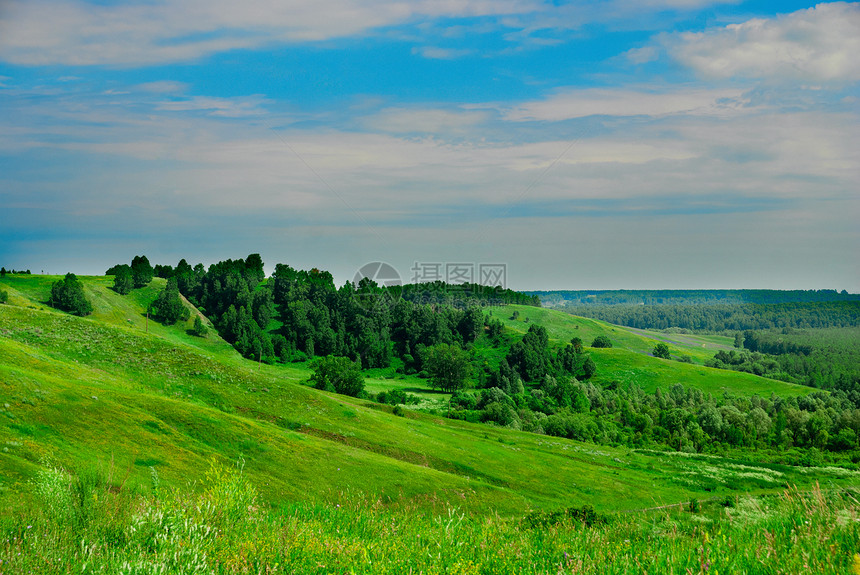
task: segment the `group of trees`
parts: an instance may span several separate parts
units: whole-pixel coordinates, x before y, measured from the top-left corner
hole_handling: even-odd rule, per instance
[[[849,294],[845,290],[839,291],[830,289],[816,290],[733,290],[594,290],[588,291],[576,290],[544,291],[528,292],[537,296],[547,305],[555,307],[567,305],[574,306],[616,306],[620,305],[649,306],[660,306],[664,305],[677,306],[708,306],[718,304],[772,304],[795,303],[814,303],[844,301],[860,301],[860,294]]]
[[[756,332],[748,331],[737,334],[735,345],[744,349],[717,352],[706,364],[711,367],[747,372],[784,381],[825,389],[847,389],[852,381],[860,377],[860,333],[857,328],[833,328],[817,330],[803,330],[784,329],[776,332]]]
[[[26,275],[30,275],[31,273],[29,269],[25,270],[13,270],[15,269],[8,270],[4,267],[0,267],[0,277],[4,277],[8,274]]]
[[[860,301],[853,300],[813,303],[741,304],[690,305],[686,304],[660,305],[635,305],[631,304],[595,306],[578,305],[565,305],[564,310],[574,315],[598,319],[615,324],[642,329],[659,329],[679,328],[697,332],[717,333],[750,330],[765,330],[777,328],[820,328],[856,326],[860,325]]]
[[[694,452],[716,452],[734,447],[787,449],[796,448],[843,452],[857,449],[860,432],[860,410],[842,391],[832,394],[817,392],[805,397],[784,399],[775,396],[744,398],[726,396],[716,399],[696,389],[675,384],[667,394],[659,389],[649,394],[635,386],[626,389],[613,385],[601,387],[571,378],[546,376],[540,384],[518,393],[508,393],[496,388],[485,389],[478,392],[458,392],[453,395],[451,417],[473,421],[481,421],[522,430],[603,444],[666,448]]]
[[[69,273],[61,280],[59,280],[52,285],[50,297],[50,302],[51,306],[68,312],[74,315],[83,316],[89,315],[93,310],[92,304],[85,296],[82,284],[73,273]]]
[[[134,256],[130,265],[126,264],[118,264],[108,269],[104,275],[114,276],[114,290],[121,295],[127,295],[132,289],[144,287],[150,283],[154,276],[154,269],[146,256]]]
[[[451,284],[440,281],[412,284],[391,288],[393,298],[402,298],[413,303],[450,306],[460,308],[466,308],[477,305],[483,307],[515,304],[540,307],[540,300],[538,296],[515,291],[498,286],[487,286],[473,283]]]

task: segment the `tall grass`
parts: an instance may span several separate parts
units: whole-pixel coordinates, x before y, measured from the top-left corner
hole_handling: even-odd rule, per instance
[[[792,488],[774,497],[729,499],[720,504],[704,502],[695,514],[688,505],[642,513],[602,516],[596,521],[591,512],[531,514],[522,519],[469,516],[446,504],[441,512],[386,507],[382,501],[348,492],[339,493],[329,504],[298,502],[274,510],[259,503],[255,489],[238,468],[213,467],[199,485],[182,490],[161,490],[155,474],[151,492],[132,492],[114,484],[102,473],[73,475],[56,467],[40,472],[35,482],[42,506],[4,515],[0,527],[0,573],[115,573],[119,574],[264,573],[437,573],[462,574],[534,573],[850,573],[860,569],[860,506],[857,490],[802,492]]]

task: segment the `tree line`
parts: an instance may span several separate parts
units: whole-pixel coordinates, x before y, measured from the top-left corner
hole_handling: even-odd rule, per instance
[[[742,289],[738,290],[589,290],[534,291],[526,293],[538,296],[545,304],[553,307],[567,305],[578,306],[637,305],[683,305],[752,304],[811,303],[842,301],[860,301],[860,294],[850,294],[845,290],[840,291],[827,289],[821,290],[763,290]]]
[[[563,310],[574,315],[593,318],[619,325],[637,328],[662,330],[676,328],[698,332],[717,333],[750,330],[764,330],[778,328],[818,328],[860,326],[860,301],[832,301],[819,303],[735,304],[693,305],[626,305],[597,306],[567,305]]]

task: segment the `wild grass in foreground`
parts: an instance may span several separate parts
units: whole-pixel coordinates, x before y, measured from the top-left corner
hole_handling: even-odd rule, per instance
[[[570,513],[533,513],[522,519],[471,518],[451,507],[440,513],[386,507],[374,499],[342,492],[329,504],[296,503],[273,510],[258,503],[255,489],[240,472],[212,466],[200,489],[162,491],[153,472],[152,493],[130,493],[99,472],[71,475],[58,468],[43,469],[36,480],[42,507],[4,514],[0,528],[0,573],[109,573],[114,574],[185,573],[487,573],[860,573],[860,505],[856,489],[824,492],[817,488],[806,494],[793,489],[774,497],[728,499],[720,504],[691,502],[686,506],[643,513],[602,516],[584,508]]]

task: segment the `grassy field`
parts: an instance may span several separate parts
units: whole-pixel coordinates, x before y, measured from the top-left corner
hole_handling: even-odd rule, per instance
[[[729,497],[717,502],[697,502],[634,514],[601,514],[587,508],[575,508],[551,514],[534,512],[522,518],[470,517],[453,503],[431,512],[416,506],[393,510],[377,498],[345,490],[329,503],[298,501],[273,508],[261,502],[254,487],[239,470],[214,467],[200,479],[202,490],[165,490],[154,473],[149,489],[111,489],[111,469],[71,476],[56,467],[41,471],[35,481],[39,505],[0,519],[0,573],[320,573],[402,574],[407,573],[484,574],[661,573],[801,573],[842,574],[860,571],[860,517],[857,490],[788,489],[772,497]]]
[[[96,311],[88,318],[76,318],[44,306],[53,277],[6,278],[0,286],[10,292],[10,305],[0,306],[0,499],[31,498],[35,474],[52,463],[76,470],[98,462],[114,464],[128,485],[148,485],[152,467],[166,486],[182,485],[201,474],[213,459],[228,464],[244,458],[246,472],[267,502],[328,501],[346,488],[376,497],[390,505],[431,507],[454,500],[467,513],[517,515],[529,509],[548,509],[589,504],[601,510],[627,510],[738,492],[767,492],[793,484],[809,487],[816,478],[828,487],[856,483],[856,474],[838,469],[807,470],[781,466],[748,466],[742,461],[641,452],[591,445],[407,411],[405,417],[394,416],[388,406],[320,392],[301,384],[309,374],[302,364],[268,366],[244,360],[213,332],[205,339],[189,335],[186,324],[168,327],[146,320],[144,309],[160,288],[157,282],[123,298],[112,291],[106,278],[82,278]],[[633,351],[593,350],[601,370],[618,360],[617,379],[625,366],[639,374],[655,370],[654,385],[662,385],[673,369],[702,370],[706,368],[653,359]],[[369,380],[369,388],[402,385],[411,391],[420,378],[388,379],[384,373]],[[564,326],[559,318],[549,317],[554,335],[577,327]],[[579,329],[596,333],[606,326]]]

